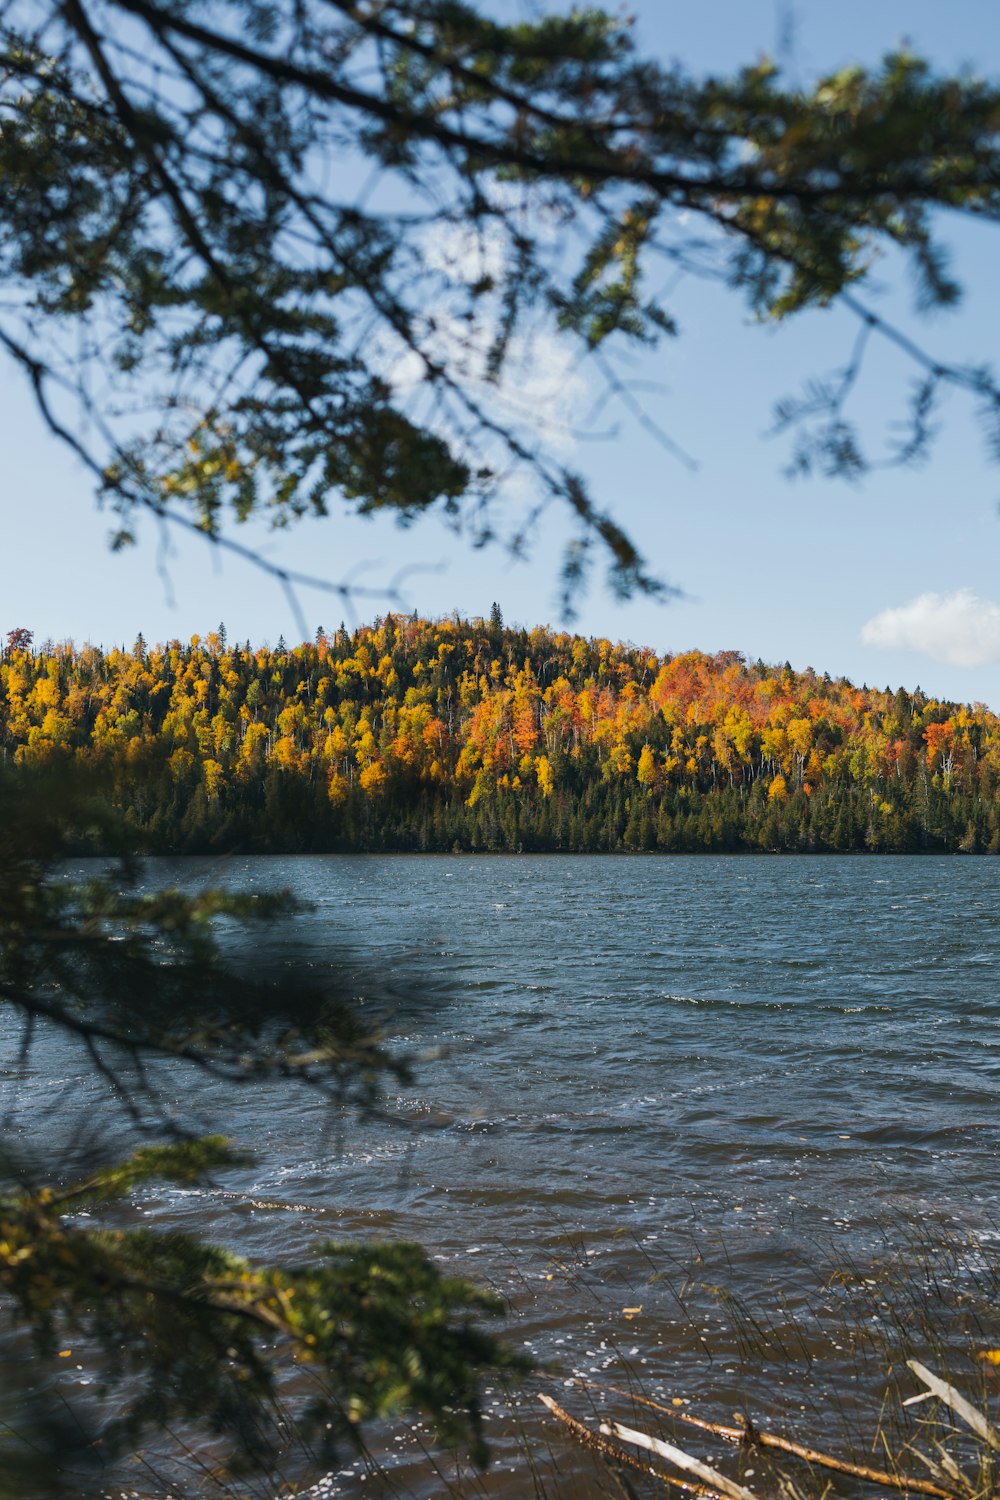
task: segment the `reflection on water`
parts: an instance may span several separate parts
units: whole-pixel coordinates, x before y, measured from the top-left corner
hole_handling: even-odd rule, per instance
[[[312,907],[283,932],[272,958],[343,976],[400,1049],[420,1056],[414,1084],[390,1101],[390,1121],[332,1122],[320,1102],[279,1088],[258,1088],[239,1102],[175,1072],[164,1084],[178,1114],[199,1116],[259,1152],[253,1171],[201,1190],[147,1189],[137,1211],[237,1243],[244,1252],[276,1259],[308,1255],[319,1239],[352,1235],[418,1238],[443,1263],[500,1289],[511,1301],[511,1337],[554,1365],[553,1389],[577,1375],[685,1398],[724,1418],[739,1404],[790,1426],[804,1412],[816,1439],[816,1407],[832,1441],[858,1405],[876,1412],[889,1354],[907,1330],[920,1341],[925,1278],[940,1294],[943,1327],[958,1329],[951,1294],[989,1292],[997,1205],[1000,910],[1000,865],[992,861],[871,858],[356,858],[153,862],[154,878],[209,878],[260,890],[287,884]],[[497,1464],[468,1494],[568,1496],[607,1492],[592,1459],[567,1447],[527,1389],[515,1414],[492,1392]],[[25,1116],[41,1101],[90,1102],[86,1068],[35,1052],[33,1073],[19,1083]],[[403,1494],[447,1494],[422,1451],[426,1434],[392,1432],[383,1459]],[[541,1478],[528,1480],[514,1416],[535,1431]],[[327,1477],[317,1494],[360,1494],[363,1465]],[[871,1332],[865,1348],[849,1348],[846,1321]],[[393,1493],[386,1479],[368,1478],[364,1491]]]

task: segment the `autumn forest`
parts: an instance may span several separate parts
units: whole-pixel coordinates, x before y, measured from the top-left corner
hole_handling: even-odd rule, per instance
[[[224,630],[152,647],[140,637],[131,650],[34,643],[26,630],[11,631],[0,664],[0,742],[5,762],[33,767],[67,758],[92,767],[141,848],[155,852],[490,851],[747,851],[1000,852],[1000,717],[985,708],[938,702],[920,693],[855,687],[847,680],[748,661],[736,653],[660,655],[643,648],[538,629],[507,629],[496,606],[490,618],[427,620],[394,614],[354,630],[318,631],[312,644],[255,648],[229,641]]]

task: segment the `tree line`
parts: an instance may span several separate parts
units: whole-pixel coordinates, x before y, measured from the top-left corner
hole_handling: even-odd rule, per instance
[[[427,620],[393,613],[355,629],[318,630],[314,641],[291,647],[231,643],[223,626],[203,637],[151,646],[140,636],[130,650],[46,643],[37,650],[27,630],[11,631],[0,664],[0,751],[7,762],[30,766],[70,760],[96,772],[138,846],[154,852],[727,851],[1000,852],[1000,718],[986,707],[940,702],[919,690],[858,688],[844,678],[745,660],[738,652],[658,654],[650,649],[551,631],[505,628],[496,607],[487,618]]]

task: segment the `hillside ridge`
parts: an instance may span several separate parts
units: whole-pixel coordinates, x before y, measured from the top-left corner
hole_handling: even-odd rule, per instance
[[[231,644],[224,630],[152,647],[140,636],[131,650],[47,644],[36,650],[27,631],[12,631],[0,660],[0,743],[5,761],[28,766],[66,759],[101,768],[115,804],[142,846],[155,851],[732,850],[1000,851],[1000,718],[987,708],[938,701],[919,691],[858,688],[846,679],[748,661],[738,652],[659,654],[650,649],[550,630],[505,628],[496,609],[491,619],[426,619],[393,613],[350,631],[342,627],[296,647]]]

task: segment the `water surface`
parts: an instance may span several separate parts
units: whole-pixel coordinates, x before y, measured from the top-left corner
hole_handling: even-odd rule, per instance
[[[421,1057],[414,1084],[388,1101],[391,1120],[337,1125],[319,1102],[290,1089],[259,1089],[236,1101],[174,1081],[175,1103],[259,1151],[250,1176],[192,1192],[149,1189],[140,1207],[273,1259],[307,1256],[320,1238],[377,1234],[419,1239],[443,1264],[491,1284],[511,1300],[510,1338],[557,1368],[544,1386],[580,1406],[574,1376],[634,1385],[726,1420],[738,1404],[804,1438],[840,1441],[859,1413],[866,1424],[902,1334],[927,1341],[915,1304],[934,1283],[945,1343],[959,1340],[954,1296],[978,1296],[992,1269],[1000,1134],[1000,862],[954,859],[701,857],[361,857],[152,862],[152,877],[222,880],[261,891],[288,885],[311,906],[277,941],[278,959],[344,978],[400,1049]],[[498,1463],[466,1492],[494,1496],[608,1494],[595,1462],[569,1446],[540,1409],[532,1386],[514,1413],[553,1448],[530,1478],[501,1393],[490,1393]],[[317,1493],[446,1494],[415,1437],[394,1431],[383,1444],[391,1481],[346,1464]],[[93,1086],[38,1056],[21,1100]]]

